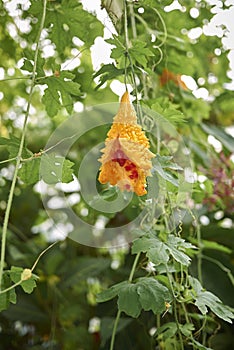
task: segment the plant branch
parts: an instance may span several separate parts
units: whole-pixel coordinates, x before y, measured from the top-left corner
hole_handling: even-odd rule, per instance
[[[133,4],[131,2],[129,5],[129,9],[131,21],[132,35],[135,40],[137,37],[136,23],[135,19],[134,12]]]
[[[0,161],[0,164],[7,163],[13,161],[17,159],[17,157],[13,157],[13,158],[2,160],[4,161]]]
[[[41,34],[44,26],[46,11],[47,0],[43,0],[43,11],[40,26],[36,43],[36,48],[34,58],[34,63],[32,75],[32,79],[29,93],[29,97],[23,125],[22,134],[18,152],[17,157],[15,169],[12,181],[8,199],[6,209],[3,225],[1,244],[1,249],[0,272],[0,291],[1,289],[2,281],[5,258],[6,243],[7,233],[8,224],[11,210],[17,178],[17,177],[21,162],[21,158],[25,139],[26,133],[27,122],[29,117],[32,98],[36,77],[36,73],[37,63],[39,51],[39,46]]]
[[[110,350],[113,350],[114,349],[115,337],[119,321],[121,315],[121,311],[119,310],[118,310],[115,320],[113,329],[112,334],[110,348]]]
[[[32,273],[35,268],[41,257],[50,249],[56,244],[58,243],[57,241],[55,242],[50,245],[40,253],[33,265],[31,269],[31,271]]]
[[[201,284],[203,284],[202,269],[202,249],[201,234],[200,227],[198,223],[197,228],[197,239],[199,251],[197,255],[197,264],[198,278]]]

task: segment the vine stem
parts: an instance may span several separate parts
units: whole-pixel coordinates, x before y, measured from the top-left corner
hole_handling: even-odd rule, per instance
[[[54,242],[41,252],[34,263],[31,269],[29,269],[31,272],[32,273],[39,261],[42,256],[50,249],[56,244],[59,242],[56,242],[58,241]],[[0,295],[7,292],[21,284],[21,283],[25,280],[21,278],[19,281],[7,288],[3,290],[0,290]]]
[[[110,350],[114,350],[115,337],[116,335],[117,329],[121,314],[121,312],[122,311],[118,310],[115,320],[113,329],[112,334],[110,346]],[[131,283],[133,279],[134,274],[136,269],[139,258],[141,253],[139,252],[135,257],[132,267],[129,277],[128,282]]]
[[[167,265],[165,265],[167,273],[167,275],[171,291],[173,296],[174,312],[175,323],[176,323],[178,334],[179,335],[180,347],[181,350],[184,350],[183,338],[182,337],[181,331],[179,325],[179,321],[177,313],[177,302],[176,297],[173,286],[170,274]]]
[[[23,126],[21,139],[17,156],[16,162],[15,169],[11,185],[8,199],[6,209],[3,225],[2,233],[1,246],[0,274],[0,291],[2,287],[3,269],[4,269],[5,257],[6,245],[7,231],[9,220],[14,194],[18,173],[20,167],[23,148],[26,134],[26,130],[28,118],[30,113],[30,109],[35,81],[36,77],[37,59],[38,61],[39,46],[41,35],[44,25],[45,21],[46,11],[47,0],[43,0],[43,11],[40,26],[36,43],[36,48],[34,58],[34,63],[32,75],[32,79],[29,93],[29,97],[27,107],[25,114]]]
[[[201,284],[203,284],[202,269],[202,254],[203,248],[201,240],[201,233],[199,224],[198,223],[197,230],[197,240],[198,244],[199,252],[197,256],[197,264],[198,278]]]
[[[138,261],[141,253],[139,252],[136,256],[131,270],[128,281],[130,282],[128,283],[131,283],[135,272]]]
[[[114,350],[114,346],[116,333],[119,321],[121,315],[121,311],[119,310],[118,310],[115,320],[113,329],[112,334],[110,348],[110,350]]]
[[[129,44],[128,27],[127,8],[127,1],[125,0],[123,0],[124,8],[124,29],[125,43],[126,57],[128,58],[130,65],[131,71],[132,83],[133,83],[136,96],[136,100],[137,112],[140,123],[142,124],[142,111],[139,102],[137,94],[138,94],[137,89],[137,84],[135,75],[135,71],[133,65],[133,63],[131,57],[129,53]],[[133,29],[135,34],[138,34],[135,32],[137,31]],[[127,70],[125,68],[125,76]],[[125,66],[126,68],[126,63]],[[126,77],[125,80],[126,82]]]

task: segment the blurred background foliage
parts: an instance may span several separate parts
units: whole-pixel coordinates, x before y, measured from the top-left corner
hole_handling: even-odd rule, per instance
[[[167,7],[173,2],[159,0],[127,1],[131,65],[126,66],[124,22],[122,1],[103,0],[99,7],[106,11],[104,24],[96,18],[95,11],[87,11],[80,2],[75,0],[48,1],[45,24],[40,45],[36,76],[36,83],[32,98],[26,138],[25,158],[44,149],[50,135],[60,124],[72,115],[94,105],[118,101],[112,81],[124,83],[127,72],[127,82],[134,87],[133,70],[135,76],[138,99],[146,106],[163,116],[175,126],[188,148],[196,179],[189,209],[195,213],[201,229],[203,286],[215,294],[226,304],[233,307],[234,237],[234,157],[234,118],[233,91],[227,89],[229,64],[228,52],[221,39],[225,36],[226,30],[224,23],[221,36],[191,35],[193,28],[203,28],[214,16],[214,6],[205,0],[180,1],[181,8],[169,11]],[[21,287],[17,287],[17,303],[0,313],[0,350],[29,349],[81,349],[85,350],[108,349],[116,310],[115,300],[97,305],[96,295],[105,288],[128,278],[133,259],[128,245],[123,248],[99,249],[81,245],[67,238],[60,241],[41,258],[35,270],[39,279],[32,295],[25,294]],[[41,0],[28,2],[16,1],[1,1],[0,42],[0,161],[16,157],[34,64],[33,60],[43,5]],[[31,267],[40,253],[52,242],[58,239],[58,233],[45,212],[37,186],[38,174],[31,169],[30,177],[19,177],[15,189],[7,236],[6,267],[14,266]],[[116,349],[178,349],[170,336],[158,343],[149,331],[155,326],[155,317],[152,312],[143,311],[138,319],[123,317],[117,330]],[[231,349],[234,339],[233,326],[211,316],[211,320],[204,327],[211,348],[215,350]],[[92,146],[104,141],[109,126],[95,129],[82,137],[72,148],[68,158],[73,162],[73,173],[77,174],[82,159]],[[111,62],[98,67],[91,52],[96,39],[103,36],[105,27],[110,25],[111,20],[117,32],[105,41],[112,45]],[[2,225],[15,162],[0,164],[0,221]],[[107,224],[114,226],[130,222],[141,207],[141,201],[135,197],[129,208],[123,212],[105,216]],[[81,194],[72,207],[75,213],[91,224],[96,224],[100,214],[85,202]],[[188,212],[184,219],[182,236],[196,244],[193,218]],[[189,269],[192,275],[197,276],[197,262],[195,256]],[[145,274],[144,256],[136,272],[139,277]],[[182,76],[193,77],[193,89],[188,83]],[[230,9],[231,2],[222,2],[222,10]],[[196,97],[196,91],[202,88],[205,97]],[[75,190],[69,189],[67,196],[79,192],[79,185]],[[164,321],[170,321],[170,314],[166,314]],[[191,308],[190,313],[196,314],[196,308]],[[110,199],[114,192],[106,192]],[[197,326],[201,324],[197,313]],[[152,151],[157,151],[152,142]],[[193,349],[190,344],[185,349]]]

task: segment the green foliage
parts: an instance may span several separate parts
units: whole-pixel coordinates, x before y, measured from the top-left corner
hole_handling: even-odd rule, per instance
[[[200,283],[196,278],[190,277],[190,282],[193,289],[195,293],[194,293],[193,297],[195,300],[195,304],[203,315],[207,314],[208,310],[207,307],[209,307],[212,311],[214,313],[220,318],[226,321],[227,322],[232,323],[232,318],[233,320],[234,315],[230,308],[222,304],[221,300],[216,296],[212,293],[207,291],[204,291]]]
[[[9,291],[1,293],[0,296],[0,311],[7,309],[11,303],[15,304],[16,302],[16,294],[14,289],[10,289]],[[10,277],[5,274],[3,275],[2,286],[2,290],[3,290],[9,287],[11,279],[10,278]]]
[[[21,284],[21,286],[24,291],[25,292],[29,294],[33,291],[36,286],[35,280],[38,278],[34,275],[33,275],[29,278],[22,278],[23,269],[24,268],[11,266],[11,270],[9,271],[5,271],[5,273],[3,277],[0,295],[0,311],[7,309],[11,303],[15,304],[16,302],[16,294],[14,286],[13,287],[12,282],[17,285]]]
[[[128,315],[135,318],[139,316],[142,309],[146,311],[152,310],[156,314],[162,313],[165,309],[165,302],[170,301],[171,297],[169,292],[167,288],[160,283],[154,278],[148,278],[142,277],[137,280],[135,284],[125,281],[113,286],[109,289],[100,293],[97,297],[97,302],[102,302],[110,300],[117,296],[118,296],[118,304],[119,310],[124,312]]]
[[[79,88],[79,84],[76,83],[70,80],[74,78],[74,75],[71,73],[66,71],[58,72],[58,77],[54,76],[45,78],[44,82],[46,83],[48,87],[45,91],[43,96],[42,101],[45,106],[47,112],[50,117],[54,117],[58,112],[61,107],[60,96],[62,100],[62,106],[65,107],[68,113],[71,114],[73,107],[73,101],[72,96],[79,96],[80,94]]]
[[[103,66],[94,74],[94,78],[100,76],[100,82],[97,86],[97,88],[101,87],[106,81],[111,80],[118,77],[123,75],[125,70],[123,69],[119,69],[114,66],[114,64],[108,64]]]
[[[176,237],[173,235],[168,235],[167,241],[165,243],[160,239],[152,233],[151,234],[147,234],[138,239],[133,242],[132,253],[135,254],[140,252],[144,252],[151,262],[155,264],[156,266],[162,264],[166,265],[169,261],[171,255],[175,260],[183,265],[188,266],[191,260],[189,256],[183,252],[187,250],[187,249],[196,248],[195,246],[178,237]]]
[[[212,135],[218,139],[230,152],[234,152],[234,137],[233,137],[225,132],[224,130],[214,125],[207,125],[203,123],[202,126],[203,129],[207,134]]]
[[[175,186],[178,187],[179,185],[178,180],[170,173],[166,170],[165,171],[156,157],[153,161],[153,170],[158,173],[158,175],[162,177],[165,180],[171,183]]]
[[[84,41],[86,45],[91,46],[97,35],[102,35],[102,25],[94,16],[83,9],[81,4],[74,0],[64,0],[54,3],[48,2],[48,9],[45,23],[45,27],[49,29],[49,37],[56,46],[57,52],[63,55],[65,49],[73,45],[72,39],[77,36],[80,40]],[[40,0],[37,0],[32,3],[29,10],[29,14],[40,20],[42,12],[43,4]]]
[[[31,294],[35,287],[36,287],[36,282],[34,281],[38,278],[34,275],[32,275],[29,279],[25,280],[22,280],[22,276],[23,270],[22,268],[18,267],[11,266],[11,270],[9,272],[10,278],[12,282],[17,283],[21,281],[20,285],[24,291],[25,292]]]
[[[9,158],[15,158],[17,157],[20,144],[20,139],[19,139],[13,135],[10,135],[12,136],[8,139],[9,138],[0,137],[0,146],[5,146],[9,154]],[[32,156],[32,151],[31,153],[28,149],[24,148],[22,153],[22,157],[25,158]]]
[[[168,120],[170,123],[174,124],[181,124],[185,122],[185,119],[183,113],[180,113],[182,112],[178,110],[179,106],[171,103],[168,99],[162,98],[158,98],[157,101],[152,104],[151,105],[151,109],[158,113]]]
[[[64,157],[59,156],[53,153],[49,154],[45,153],[42,158],[41,163],[41,172],[40,174],[42,178],[46,183],[50,184],[54,184],[58,182],[68,182],[72,181],[73,177],[72,176],[73,172],[72,168],[74,163]]]

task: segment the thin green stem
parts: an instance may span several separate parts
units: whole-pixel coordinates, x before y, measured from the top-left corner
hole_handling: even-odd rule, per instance
[[[6,209],[3,225],[1,244],[1,250],[0,271],[0,289],[1,291],[4,265],[5,261],[6,241],[8,224],[11,210],[14,194],[18,173],[21,163],[21,158],[25,139],[27,123],[29,115],[33,92],[34,87],[36,78],[36,72],[40,41],[41,33],[43,29],[45,20],[47,0],[43,0],[43,12],[37,39],[36,44],[36,48],[34,58],[34,63],[32,75],[32,79],[29,93],[29,97],[26,112],[25,114],[23,127],[22,131],[22,135],[17,156],[16,164],[14,173],[11,185],[8,199]]]
[[[113,350],[114,348],[115,338],[119,321],[121,315],[121,311],[119,309],[118,311],[115,320],[113,329],[112,334],[110,348],[110,350]],[[129,277],[128,282],[131,283],[133,279],[134,274],[136,269],[137,264],[141,253],[138,253],[135,257],[131,271]]]
[[[154,12],[155,11],[156,12],[162,24],[163,28],[163,32],[164,36],[160,44],[156,46],[159,47],[160,47],[164,45],[167,39],[167,30],[166,25],[161,15],[157,9],[156,8],[152,8]]]
[[[132,83],[134,87],[136,99],[137,112],[140,123],[142,124],[143,119],[142,117],[142,113],[138,98],[137,93],[138,93],[137,88],[136,77],[134,68],[133,63],[131,57],[129,53],[129,44],[128,27],[127,8],[127,1],[125,0],[123,0],[124,8],[124,26],[125,46],[125,54],[129,61],[131,70]],[[125,75],[127,71],[125,67]],[[125,80],[126,82],[126,78],[125,76]],[[134,35],[137,33],[133,32],[135,33]],[[126,63],[125,66],[126,68]]]
[[[23,280],[21,280],[16,283],[3,290],[0,290],[0,295],[5,293],[16,287],[21,284]]]
[[[163,39],[162,39],[160,44],[155,46],[157,49],[164,45],[166,41],[168,36],[171,38],[177,39],[177,37],[170,35],[168,35],[167,30],[166,24],[165,23],[162,17],[159,12],[156,8],[151,8],[152,10],[156,12],[162,24],[163,28],[163,32],[157,30],[153,30],[149,28],[148,24],[140,15],[136,14],[135,15],[135,16],[138,20],[142,22],[142,23],[145,27],[149,34],[154,34],[158,35],[162,34],[163,35]]]
[[[182,303],[181,302],[182,308],[184,312],[185,319],[187,324],[191,323],[191,319],[190,321],[186,308],[186,307],[184,303]],[[191,336],[189,337],[193,342],[193,337],[191,333]],[[195,348],[195,347],[192,341],[192,346],[194,350]]]
[[[198,223],[197,230],[197,240],[199,249],[199,253],[197,255],[197,264],[198,278],[201,284],[203,284],[202,269],[202,249],[201,234],[200,227]]]
[[[17,159],[17,157],[14,157],[12,158],[1,161],[0,160],[0,164],[7,163],[13,161]]]
[[[130,3],[129,6],[130,17],[131,21],[132,35],[135,40],[137,37],[136,23],[135,19],[134,10],[132,3]]]
[[[126,0],[122,0],[124,1],[124,30],[125,40],[125,44],[127,52],[128,52],[129,45],[128,30],[128,26],[127,11],[127,5]]]
[[[132,269],[129,276],[129,280],[128,278],[129,283],[131,283],[135,272],[138,261],[141,253],[139,252],[136,256],[133,264]]]
[[[31,269],[30,268],[31,273],[32,273],[40,259],[44,254],[56,244],[58,243],[56,242],[53,243],[41,252],[34,263]],[[21,284],[24,280],[25,279],[20,279],[20,281],[19,281],[14,284],[3,290],[0,290],[0,294],[3,294],[7,292]]]
[[[121,314],[121,312],[122,311],[118,310],[115,320],[113,329],[112,334],[110,348],[110,350],[113,350],[114,348],[115,338],[118,325]]]
[[[34,263],[31,269],[31,271],[32,273],[35,268],[41,257],[50,249],[56,244],[58,243],[56,242],[54,242],[41,252]]]
[[[177,330],[179,335],[180,345],[180,349],[183,350],[184,350],[184,347],[183,340],[179,325],[179,321],[177,313],[177,305],[176,298],[173,286],[171,279],[171,276],[169,272],[167,264],[166,266],[165,264],[167,276],[168,278],[171,291],[172,295],[173,295],[174,313],[175,322],[177,327]]]
[[[1,80],[0,79],[0,83],[3,82],[15,80],[27,80],[31,78],[32,76],[33,75],[28,75],[30,76],[19,77],[5,78]]]
[[[157,126],[156,131],[157,145],[157,154],[160,154],[160,150],[161,140],[161,136],[159,126]]]

